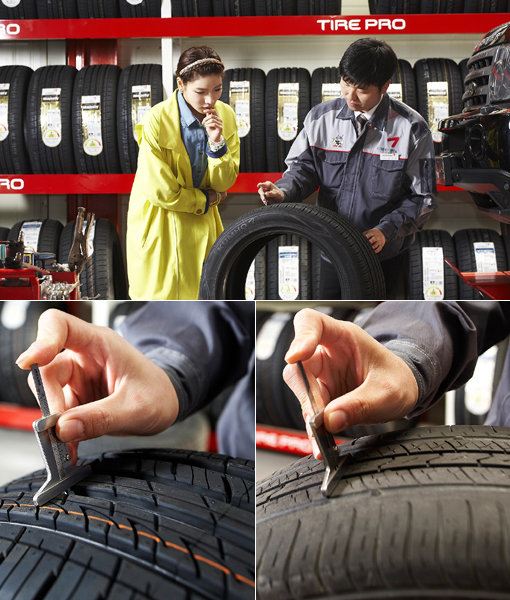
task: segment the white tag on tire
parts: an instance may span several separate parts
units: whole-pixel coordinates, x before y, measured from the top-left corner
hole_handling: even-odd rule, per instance
[[[279,295],[282,300],[296,300],[299,294],[299,246],[280,246],[278,250],[278,291]]]
[[[480,273],[487,272],[498,272],[495,247],[493,242],[474,242],[473,244],[476,266],[476,271]]]
[[[439,300],[444,299],[444,256],[442,247],[423,247],[422,252],[423,293],[424,300]]]

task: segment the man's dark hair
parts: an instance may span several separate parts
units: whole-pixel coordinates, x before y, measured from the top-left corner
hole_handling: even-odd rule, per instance
[[[387,81],[391,79],[398,66],[398,61],[395,52],[386,42],[370,38],[364,38],[356,41],[349,46],[343,55],[340,62],[339,67],[340,76],[346,83],[363,88],[374,85],[381,89]]]

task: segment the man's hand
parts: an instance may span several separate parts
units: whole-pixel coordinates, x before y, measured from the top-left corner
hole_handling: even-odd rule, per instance
[[[131,435],[151,435],[162,431],[174,423],[178,414],[178,400],[174,387],[166,373],[111,329],[90,324],[58,310],[50,309],[43,313],[39,319],[37,339],[16,361],[22,369],[29,369],[31,364],[37,363],[40,367],[51,412],[63,412],[57,423],[57,434],[60,440],[69,443],[73,465],[76,461],[78,442],[106,434]],[[34,391],[31,375],[28,380]]]
[[[215,206],[219,204],[221,201],[225,200],[227,196],[227,192],[216,192],[216,191],[212,189],[208,189],[207,192],[208,197],[209,201],[209,207]]]
[[[257,183],[258,192],[261,199],[264,204],[271,204],[283,202],[285,198],[284,196],[284,192],[273,183],[269,181]]]
[[[385,244],[386,240],[383,232],[380,229],[375,228],[368,230],[363,232],[363,233],[370,243],[373,249],[376,254],[380,252],[383,248]]]
[[[379,423],[404,417],[413,409],[418,398],[418,388],[414,375],[406,363],[357,326],[351,323],[337,320],[312,309],[304,309],[296,314],[294,321],[295,336],[285,358],[288,364],[283,371],[284,379],[300,401],[305,422],[313,413],[296,362],[301,360],[308,374],[318,402],[325,406],[325,425],[330,432],[337,433],[354,425]],[[318,449],[313,439],[314,455],[318,456]],[[308,426],[308,436],[312,439]]]
[[[222,134],[223,128],[223,124],[222,120],[215,109],[208,109],[204,111],[206,115],[203,120],[202,124],[206,129],[209,140],[213,143],[219,143]]]

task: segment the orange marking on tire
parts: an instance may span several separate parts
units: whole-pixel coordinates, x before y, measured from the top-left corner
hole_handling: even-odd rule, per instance
[[[255,582],[239,574],[233,572],[226,567],[212,560],[202,556],[194,554],[193,557],[197,560],[205,563],[223,572],[228,575],[233,575],[237,580],[250,586],[255,587]],[[116,524],[110,520],[81,513],[74,511],[66,511],[60,508],[45,506],[40,506],[39,509],[43,509],[56,511],[60,513],[76,515],[104,522],[112,526],[116,526],[120,529],[125,529],[134,532],[133,528],[120,524]],[[158,543],[162,543],[166,546],[187,554],[191,554],[188,549],[168,541],[164,541],[156,536],[142,531],[136,531],[137,534],[153,539]],[[0,508],[7,507],[26,507],[35,508],[34,504],[3,503]]]
[[[234,577],[238,580],[251,586],[251,587],[255,587],[255,582],[239,574],[234,574]]]

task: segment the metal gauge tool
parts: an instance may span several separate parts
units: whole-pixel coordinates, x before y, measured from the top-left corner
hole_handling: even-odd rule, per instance
[[[88,464],[73,468],[66,443],[57,439],[55,427],[61,412],[51,413],[49,408],[39,368],[35,364],[30,366],[36,390],[36,394],[40,405],[43,417],[33,422],[33,428],[40,447],[47,472],[47,479],[34,496],[34,504],[38,506],[49,502],[91,473],[91,468]]]
[[[327,497],[331,495],[338,481],[342,475],[341,468],[349,455],[340,456],[338,452],[338,447],[332,434],[326,430],[324,423],[324,408],[319,408],[312,393],[307,376],[301,361],[298,361],[297,364],[301,374],[314,415],[310,420],[309,424],[322,456],[323,461],[325,465],[325,472],[321,488],[322,493]]]

